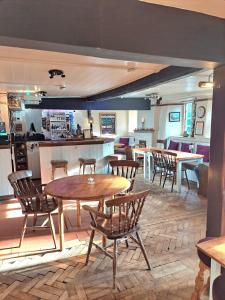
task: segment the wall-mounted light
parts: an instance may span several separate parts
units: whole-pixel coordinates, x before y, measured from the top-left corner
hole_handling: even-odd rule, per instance
[[[199,87],[202,88],[212,88],[214,87],[214,83],[212,78],[213,76],[213,74],[210,74],[208,77],[208,81],[200,81],[198,84]]]

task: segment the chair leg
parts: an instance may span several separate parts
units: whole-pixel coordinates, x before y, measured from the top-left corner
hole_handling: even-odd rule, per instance
[[[95,230],[92,230],[89,242],[88,250],[86,258],[86,262],[85,265],[87,265],[89,261],[89,257],[91,252],[93,241],[95,234]]]
[[[115,283],[116,279],[117,263],[117,240],[114,240],[113,255],[113,286],[114,290],[116,286]]]
[[[81,214],[80,205],[80,201],[78,200],[76,201],[77,209],[77,227],[80,227],[81,225]]]
[[[50,224],[51,233],[52,235],[55,248],[56,249],[57,248],[56,241],[56,237],[54,224],[53,219],[51,214],[49,214],[49,218]]]
[[[187,183],[188,187],[189,191],[190,189],[190,185],[187,174],[187,170],[186,169],[184,170]]]
[[[28,216],[29,215],[25,215],[24,218],[23,222],[21,235],[19,245],[19,247],[21,247],[24,237],[26,229],[27,222]]]
[[[85,174],[85,170],[86,166],[87,165],[83,164],[83,176]]]
[[[34,214],[33,219],[33,226],[34,228],[36,226],[37,220],[37,214]],[[34,231],[36,230],[33,228],[33,232]]]
[[[196,277],[195,282],[195,288],[191,298],[191,300],[200,300],[200,296],[204,286],[204,272],[207,268],[207,266],[201,261],[200,260],[199,267],[199,271]]]
[[[172,181],[171,192],[173,192],[174,185],[176,178],[176,174],[174,173]]]
[[[166,180],[168,175],[168,171],[166,171],[165,177],[164,180],[162,188],[163,187],[164,188]]]
[[[140,236],[138,232],[136,232],[137,239],[139,243],[141,250],[143,254],[149,270],[151,270],[151,267],[147,256],[146,251]]]
[[[161,168],[160,177],[160,187],[162,183],[163,170]]]
[[[55,169],[56,168],[52,167],[52,177],[51,175],[52,179],[53,181],[54,179]]]
[[[155,178],[156,172],[155,168],[154,170],[153,176],[152,180],[152,184],[153,183]]]

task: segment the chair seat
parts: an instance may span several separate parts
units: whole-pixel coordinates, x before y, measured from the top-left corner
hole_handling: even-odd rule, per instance
[[[218,277],[214,280],[213,287],[213,300],[225,300],[225,272],[224,274]]]
[[[144,155],[139,155],[138,154],[137,159],[144,159]]]
[[[58,204],[56,200],[53,198],[41,199],[37,197],[33,198],[33,204],[31,209],[28,208],[26,211],[24,209],[23,212],[25,214],[35,214],[33,213],[41,214],[50,213],[57,209],[58,208]]]
[[[202,252],[198,249],[197,252],[200,260],[209,268],[211,267],[211,258]],[[211,240],[215,239],[215,237],[206,237],[206,238],[199,240],[198,244]]]
[[[127,227],[128,227],[128,222],[125,223],[125,218],[126,218],[124,213],[122,213],[120,218],[119,220],[119,213],[114,213],[112,219],[112,223],[111,225],[111,220],[106,219],[102,219],[100,218],[96,220],[97,226],[95,226],[94,222],[91,222],[91,224],[92,228],[96,229],[106,235],[108,239],[115,239],[126,236],[128,234],[137,230],[138,230],[139,227],[138,226],[129,231]]]
[[[64,166],[68,164],[68,161],[66,160],[51,160],[51,165],[55,167],[56,168],[64,167]]]
[[[96,163],[96,159],[87,159],[79,158],[79,161],[83,164],[88,165],[95,164]]]

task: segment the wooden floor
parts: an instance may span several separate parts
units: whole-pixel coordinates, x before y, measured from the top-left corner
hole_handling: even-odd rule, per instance
[[[128,250],[122,243],[119,252],[117,286],[115,290],[112,289],[112,263],[110,259],[93,249],[89,265],[85,267],[84,262],[89,234],[88,226],[89,220],[88,216],[83,213],[82,218],[83,223],[82,230],[75,233],[75,224],[74,209],[70,208],[66,213],[70,226],[69,230],[66,234],[66,248],[63,253],[57,252],[24,257],[31,250],[43,250],[47,243],[49,247],[53,246],[48,232],[41,234],[39,232],[31,233],[25,237],[24,245],[22,249],[1,250],[0,272],[0,299],[19,299],[23,300],[50,299],[134,299],[148,299],[167,300],[190,299],[198,266],[195,244],[201,238],[205,236],[206,211],[206,199],[198,197],[195,190],[188,191],[183,187],[181,196],[168,190],[161,190],[157,184],[153,185],[143,181],[140,174],[136,186],[136,190],[151,188],[151,193],[146,202],[141,221],[141,233],[152,267],[152,271],[147,271],[145,263],[139,248],[131,242]],[[12,201],[7,207],[1,204],[0,234],[1,240],[0,244],[1,248],[17,244],[20,230],[21,216],[16,202]],[[12,217],[13,210],[17,210],[17,216]]]

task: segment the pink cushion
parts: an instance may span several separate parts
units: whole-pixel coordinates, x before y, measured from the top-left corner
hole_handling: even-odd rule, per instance
[[[121,144],[125,144],[123,145],[127,146],[129,145],[129,137],[123,137],[119,139],[119,143]]]
[[[175,142],[171,140],[168,148],[170,150],[178,150],[179,146],[179,143],[177,142]]]
[[[205,145],[197,145],[197,149],[196,153],[199,154],[204,155],[203,161],[205,162],[209,162],[210,156],[210,147]]]
[[[181,146],[181,151],[184,152],[190,153],[191,152],[189,148],[189,146],[192,144],[188,143],[182,143]]]

